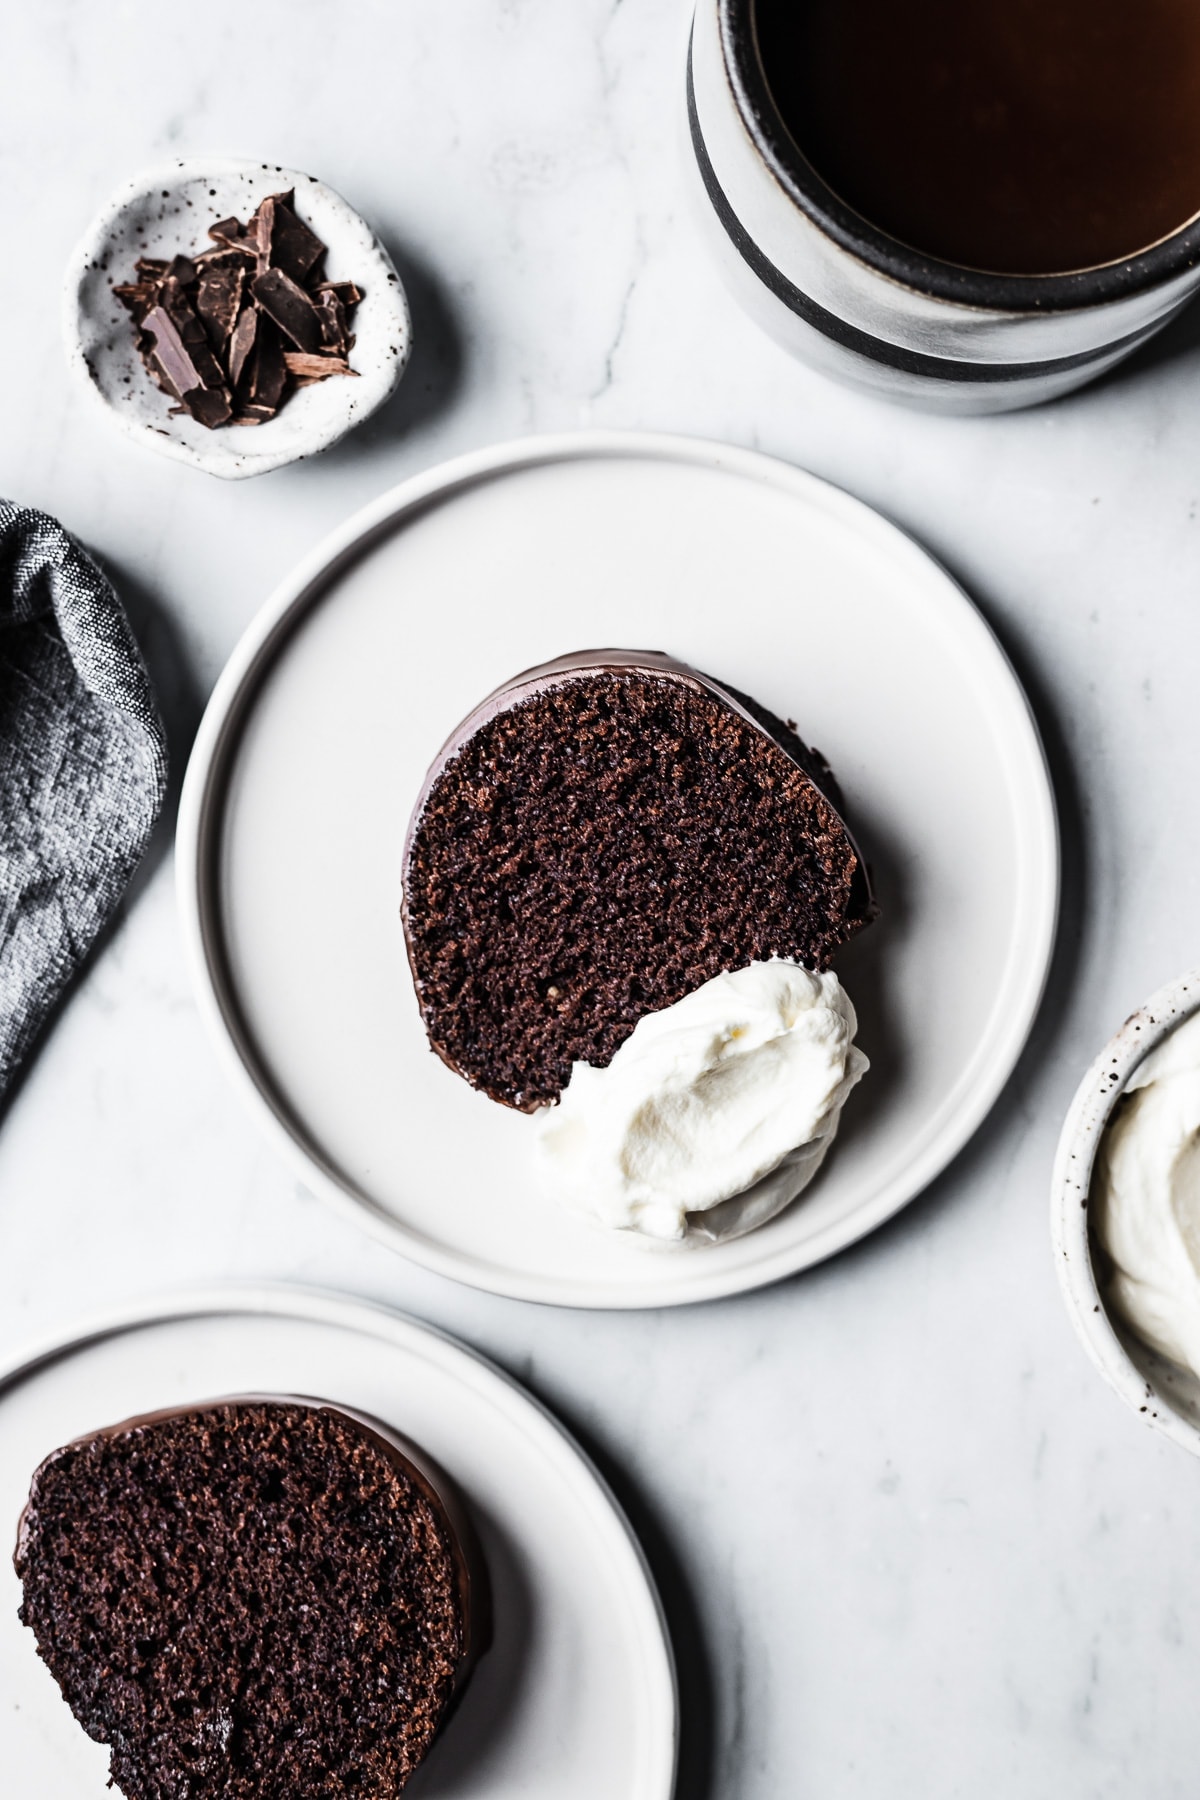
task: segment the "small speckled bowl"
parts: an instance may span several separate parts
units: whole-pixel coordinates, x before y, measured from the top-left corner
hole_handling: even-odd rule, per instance
[[[1091,1233],[1089,1201],[1092,1173],[1103,1133],[1129,1079],[1145,1056],[1200,1007],[1200,969],[1195,969],[1162,988],[1129,1017],[1089,1069],[1077,1091],[1061,1132],[1052,1182],[1051,1228],[1055,1263],[1068,1313],[1088,1354],[1108,1383],[1143,1420],[1195,1455],[1200,1455],[1200,1380],[1157,1354],[1135,1336],[1119,1316],[1109,1313],[1104,1278],[1105,1253]]]
[[[313,177],[274,165],[229,159],[197,158],[179,160],[136,176],[114,198],[87,231],[67,267],[64,296],[64,331],[70,360],[89,391],[126,433],[161,453],[220,477],[235,479],[262,473],[327,449],[383,404],[401,379],[411,348],[411,323],[406,296],[390,257],[368,225],[339,195]],[[332,280],[354,280],[364,295],[351,320],[356,342],[349,358],[355,377],[332,377],[294,393],[275,418],[259,426],[207,429],[188,417],[170,417],[170,400],[151,381],[136,350],[132,321],[111,287],[133,279],[136,257],[194,253],[208,245],[208,225],[232,214],[245,222],[264,197],[294,187],[297,212],[327,245],[326,274]]]

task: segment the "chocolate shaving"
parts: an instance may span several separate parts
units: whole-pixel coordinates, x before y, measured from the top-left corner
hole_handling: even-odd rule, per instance
[[[330,355],[285,351],[284,356],[285,367],[297,380],[297,385],[306,385],[312,382],[325,379],[331,375],[352,376],[356,374],[343,359]]]
[[[259,315],[251,303],[245,307],[239,317],[232,333],[229,346],[229,366],[230,378],[235,387],[240,381],[246,361],[254,346]]]
[[[334,375],[353,376],[347,357],[355,342],[348,316],[363,296],[355,282],[322,279],[325,246],[296,213],[293,191],[266,197],[245,225],[231,216],[208,227],[209,245],[192,255],[178,254],[169,260],[142,256],[135,261],[136,280],[113,287],[114,295],[133,317],[138,350],[150,376],[177,404],[171,412],[185,413],[211,429],[225,425],[256,426],[270,420],[292,392]]]

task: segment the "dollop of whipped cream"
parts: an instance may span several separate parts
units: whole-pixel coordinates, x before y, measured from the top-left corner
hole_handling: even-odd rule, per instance
[[[603,1070],[578,1061],[558,1104],[540,1115],[539,1174],[548,1193],[611,1227],[630,1230],[660,1241],[713,1241],[741,1235],[779,1213],[813,1180],[835,1135],[842,1105],[870,1064],[855,1044],[856,1014],[836,975],[811,973],[792,961],[775,959],[716,976],[673,1005],[643,1017]]]
[[[1181,1025],[1136,1068],[1101,1143],[1091,1189],[1091,1223],[1115,1267],[1108,1291],[1117,1311],[1141,1338],[1162,1355],[1200,1375],[1200,1013]]]

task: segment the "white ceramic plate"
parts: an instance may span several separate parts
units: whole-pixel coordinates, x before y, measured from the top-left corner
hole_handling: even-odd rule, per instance
[[[191,157],[141,172],[122,187],[88,229],[69,262],[64,285],[63,331],[71,365],[88,391],[123,431],[149,448],[223,478],[238,479],[265,472],[328,448],[383,404],[399,382],[411,350],[411,325],[406,296],[389,254],[369,226],[340,195],[314,177],[275,165],[227,158]],[[232,215],[245,222],[263,198],[294,188],[297,212],[327,245],[325,272],[333,280],[355,280],[364,295],[351,320],[356,341],[349,358],[355,376],[331,378],[294,393],[275,418],[260,426],[209,430],[189,417],[171,417],[169,400],[150,379],[137,352],[130,316],[110,289],[133,278],[137,256],[169,257],[206,247],[208,225]]]
[[[412,1437],[450,1474],[464,1495],[480,1533],[493,1590],[495,1639],[473,1674],[460,1707],[404,1793],[419,1800],[671,1800],[678,1728],[673,1663],[651,1577],[625,1519],[598,1474],[554,1419],[507,1377],[445,1336],[406,1318],[341,1297],[276,1287],[184,1295],[94,1322],[70,1340],[40,1347],[0,1376],[0,1530],[13,1538],[32,1472],[44,1455],[76,1435],[145,1410],[241,1392],[299,1392],[355,1405]],[[5,1792],[52,1800],[104,1800],[109,1752],[84,1736],[16,1616],[21,1591],[8,1552],[0,1556],[0,1756]]]
[[[269,600],[220,679],[198,736],[180,811],[178,861],[183,924],[202,1009],[241,1092],[302,1179],[405,1254],[453,1277],[513,1296],[584,1306],[661,1306],[744,1290],[820,1261],[887,1219],[940,1172],[981,1122],[1018,1058],[1042,991],[1057,915],[1057,838],[1051,790],[1028,704],[992,635],[955,583],[908,538],[859,502],[807,474],[756,454],[691,440],[622,433],[528,440],[463,458],[388,493],[330,538]],[[839,1142],[810,1192],[765,1228],[734,1242],[682,1250],[649,1247],[629,1234],[606,1233],[540,1197],[530,1182],[532,1121],[473,1092],[429,1053],[410,982],[398,916],[402,835],[428,763],[452,727],[504,677],[565,651],[602,644],[667,650],[758,698],[829,756],[876,874],[884,916],[839,961],[874,1066],[848,1103]]]
[[[1068,1314],[1084,1348],[1107,1383],[1145,1423],[1200,1457],[1200,1379],[1150,1349],[1108,1305],[1108,1297],[1094,1267],[1090,1214],[1091,1177],[1104,1133],[1130,1079],[1145,1058],[1200,1007],[1200,969],[1192,969],[1160,989],[1127,1019],[1084,1075],[1062,1127],[1052,1180],[1051,1235],[1056,1270]]]

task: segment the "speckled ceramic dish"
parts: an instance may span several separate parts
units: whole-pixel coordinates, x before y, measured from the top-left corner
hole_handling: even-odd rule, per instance
[[[262,473],[327,449],[378,408],[394,390],[404,370],[412,343],[407,297],[389,255],[368,225],[338,194],[311,176],[275,165],[240,160],[195,158],[177,161],[136,175],[112,200],[86,232],[68,266],[64,294],[64,329],[69,358],[86,386],[127,434],[161,453],[220,477],[235,479]],[[146,374],[136,349],[131,319],[111,289],[133,277],[135,258],[193,252],[205,246],[209,224],[232,214],[245,221],[264,197],[294,187],[297,212],[327,245],[326,272],[332,280],[354,280],[364,293],[353,319],[356,342],[349,358],[355,377],[333,377],[293,394],[275,418],[259,426],[209,430],[189,417],[171,417],[169,401]]]
[[[1103,1255],[1090,1232],[1090,1182],[1101,1139],[1116,1105],[1136,1068],[1177,1026],[1200,1009],[1200,969],[1193,969],[1159,990],[1126,1020],[1083,1077],[1063,1126],[1053,1174],[1051,1226],[1055,1262],[1067,1310],[1084,1347],[1107,1382],[1140,1417],[1192,1453],[1200,1456],[1200,1381],[1147,1347],[1108,1309],[1102,1271]]]

